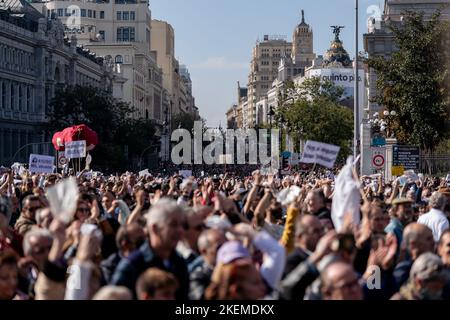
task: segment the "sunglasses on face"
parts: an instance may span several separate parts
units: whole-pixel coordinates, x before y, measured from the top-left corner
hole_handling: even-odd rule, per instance
[[[82,212],[89,212],[92,211],[88,208],[78,208],[77,211]]]

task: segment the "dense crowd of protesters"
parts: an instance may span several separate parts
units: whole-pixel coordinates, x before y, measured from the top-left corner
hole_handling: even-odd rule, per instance
[[[127,300],[131,299],[224,300],[232,299],[333,300],[385,299],[420,300],[450,298],[450,234],[449,227],[450,205],[450,189],[447,179],[420,175],[415,179],[398,178],[386,182],[381,176],[353,176],[360,186],[360,209],[358,222],[346,215],[338,229],[332,213],[333,202],[336,198],[335,177],[339,172],[319,171],[293,174],[279,178],[246,168],[228,175],[219,165],[212,172],[194,173],[195,177],[185,178],[168,171],[140,176],[132,173],[112,176],[82,172],[76,178],[78,189],[76,208],[70,221],[63,221],[59,212],[52,212],[47,191],[65,180],[60,174],[33,174],[23,169],[20,175],[10,170],[0,177],[0,300],[23,299],[50,300],[59,299],[82,300]]]

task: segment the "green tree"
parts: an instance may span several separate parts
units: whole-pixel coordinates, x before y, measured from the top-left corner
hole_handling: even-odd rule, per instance
[[[57,89],[50,105],[50,110],[48,117],[47,131],[52,134],[67,127],[80,124],[85,124],[97,132],[99,139],[99,145],[93,150],[94,166],[103,170],[120,170],[129,169],[129,158],[138,157],[144,148],[156,144],[155,137],[155,125],[151,120],[135,119],[130,118],[135,109],[128,104],[112,98],[110,94],[92,87],[74,86]]]
[[[449,137],[450,107],[448,91],[449,77],[446,52],[445,39],[449,33],[449,25],[439,20],[440,14],[438,10],[429,21],[425,21],[423,13],[405,12],[404,21],[401,25],[392,25],[391,29],[394,36],[395,45],[397,49],[389,60],[379,57],[368,58],[368,65],[377,72],[377,90],[379,94],[374,100],[389,111],[396,111],[398,116],[394,119],[392,128],[399,142],[420,146],[421,149],[428,153],[433,152],[440,142]]]
[[[286,124],[297,146],[300,139],[307,140],[313,140],[340,146],[341,150],[339,154],[338,160],[343,161],[351,152],[350,143],[353,133],[353,112],[348,108],[339,104],[343,94],[343,88],[336,86],[330,81],[322,81],[317,77],[313,77],[305,80],[303,83],[297,86],[292,83],[288,83],[285,89],[280,93],[278,113],[276,117]]]
[[[205,125],[205,121],[199,117],[197,117],[189,113],[181,112],[172,117],[172,130],[174,130],[180,128],[190,131],[193,129],[195,120],[196,121],[202,121]]]

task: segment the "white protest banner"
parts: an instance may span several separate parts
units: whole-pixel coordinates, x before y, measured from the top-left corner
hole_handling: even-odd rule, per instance
[[[191,177],[192,175],[192,170],[180,170],[179,173],[179,175],[186,179]]]
[[[341,147],[335,145],[327,144],[310,140],[308,140],[305,145],[303,154],[300,162],[305,163],[316,163],[328,168],[333,168],[335,161]]]
[[[345,220],[347,214],[351,216],[351,220],[355,226],[359,224],[360,220],[360,205],[361,195],[359,190],[360,186],[360,183],[354,179],[353,172],[353,157],[349,157],[347,160],[347,164],[341,170],[335,181],[335,192],[333,198],[331,211],[331,215],[333,223],[337,232],[340,232]]]
[[[29,163],[29,171],[33,173],[53,173],[54,164],[55,158],[51,156],[40,155],[36,154],[30,154]]]
[[[86,157],[86,141],[84,140],[79,140],[81,141],[76,141],[70,142],[65,145],[65,157],[69,159],[83,158]]]
[[[77,183],[76,178],[72,177],[70,178],[58,183],[52,187],[49,188],[46,193],[46,196],[49,202],[52,214],[57,217],[63,222],[67,224],[71,222],[75,213],[76,213],[79,192]]]
[[[150,175],[149,171],[150,170],[146,169],[139,172],[139,177],[146,177]]]

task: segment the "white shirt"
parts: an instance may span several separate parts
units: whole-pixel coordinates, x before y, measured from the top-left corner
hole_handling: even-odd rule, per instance
[[[444,231],[450,228],[449,222],[445,214],[441,211],[437,209],[433,208],[426,214],[420,216],[417,222],[421,224],[425,225],[431,229],[433,234],[434,240],[436,242],[438,242],[441,236]]]

